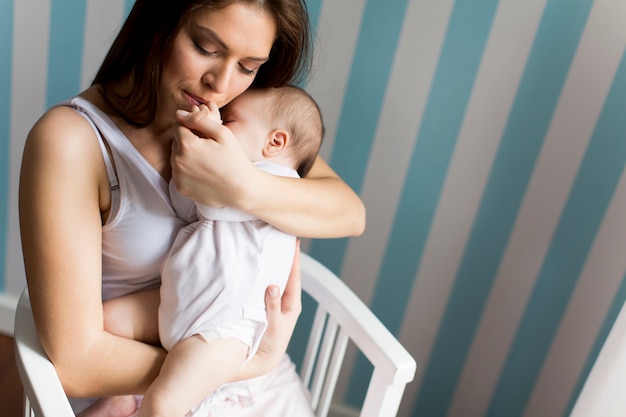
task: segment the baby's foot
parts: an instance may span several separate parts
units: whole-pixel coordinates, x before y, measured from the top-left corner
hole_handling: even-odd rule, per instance
[[[134,396],[130,395],[124,396],[117,396],[98,399],[98,400],[86,409],[76,416],[78,417],[129,417],[136,411],[137,405]]]

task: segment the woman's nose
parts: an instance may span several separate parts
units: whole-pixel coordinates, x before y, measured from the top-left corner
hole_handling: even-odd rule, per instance
[[[213,92],[217,94],[223,94],[227,92],[230,84],[233,72],[234,69],[232,65],[227,62],[222,62],[215,66],[205,73],[205,83],[209,85]]]

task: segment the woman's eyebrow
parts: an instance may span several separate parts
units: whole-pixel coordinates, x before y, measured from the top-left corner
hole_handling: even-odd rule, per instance
[[[199,30],[203,32],[207,35],[223,49],[227,51],[229,50],[229,48],[225,41],[221,39],[219,35],[212,30],[206,27],[201,26],[197,26]],[[245,60],[256,61],[262,63],[268,62],[269,57],[246,57]]]

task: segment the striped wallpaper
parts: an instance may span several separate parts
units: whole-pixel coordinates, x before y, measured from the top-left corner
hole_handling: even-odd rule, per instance
[[[305,242],[305,249],[343,277],[415,356],[419,369],[403,400],[400,416],[497,417],[566,416],[626,295],[626,1],[617,0],[308,0],[317,42],[316,68],[307,88],[321,104],[329,133],[321,154],[360,193],[368,209],[367,232],[360,238]],[[24,285],[19,246],[15,198],[21,151],[25,134],[44,109],[87,86],[132,0],[0,0],[0,159],[0,191],[5,195],[0,211],[0,261],[5,272],[0,290],[16,295]],[[364,391],[362,381],[371,368],[352,352],[346,357],[349,368],[338,389],[342,402],[357,404]]]

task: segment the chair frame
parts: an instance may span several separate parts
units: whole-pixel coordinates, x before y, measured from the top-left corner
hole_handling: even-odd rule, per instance
[[[301,254],[302,289],[311,296],[318,304],[301,369],[301,378],[310,391],[313,409],[318,417],[325,417],[328,412],[348,342],[350,339],[372,364],[374,369],[359,417],[389,417],[396,416],[406,384],[412,381],[416,370],[415,360],[355,293],[332,272],[319,262],[305,254]]]
[[[374,369],[359,417],[390,417],[396,415],[407,383],[413,380],[417,366],[413,358],[364,303],[333,273],[316,260],[303,253],[301,257],[302,287],[317,303],[316,313],[310,333],[300,374],[301,379],[311,394],[311,404],[317,417],[327,416],[349,340],[358,348],[373,365]],[[28,291],[24,290],[17,305],[14,331],[17,367],[24,386],[25,400],[24,417],[73,417],[74,415],[54,368],[41,347],[33,320]]]
[[[75,416],[52,364],[46,355],[39,341],[33,318],[28,292],[25,288],[20,298],[16,310],[14,330],[16,363],[24,389],[24,417],[46,416],[71,417]]]

